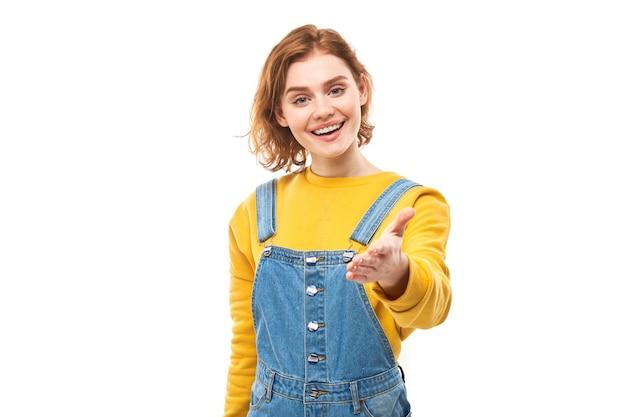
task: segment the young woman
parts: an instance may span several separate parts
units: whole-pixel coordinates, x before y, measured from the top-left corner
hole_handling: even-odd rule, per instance
[[[335,31],[308,25],[294,29],[273,48],[263,67],[251,112],[250,146],[261,164],[272,172],[283,170],[285,174],[260,185],[236,208],[229,225],[231,290],[230,297],[233,332],[224,417],[353,416],[360,413],[366,416],[405,417],[411,414],[401,369],[398,364],[402,341],[414,330],[431,328],[445,321],[451,304],[451,290],[445,254],[450,225],[449,206],[439,191],[418,184],[394,172],[381,170],[365,158],[360,149],[372,139],[373,128],[368,119],[373,86],[370,76],[347,42]]]

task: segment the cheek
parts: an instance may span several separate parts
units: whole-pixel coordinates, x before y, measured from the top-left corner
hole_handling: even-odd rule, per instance
[[[349,115],[353,116],[361,114],[361,108],[362,104],[358,97],[359,96],[354,96],[347,100],[339,107],[342,112]]]
[[[298,130],[306,129],[308,121],[307,115],[303,112],[291,112],[285,115],[285,119],[289,127],[293,130],[295,129]]]
[[[310,139],[306,138],[307,137],[301,134],[302,133],[299,134],[292,129],[290,128],[291,133],[294,141],[295,140],[302,148],[307,148],[311,145]]]

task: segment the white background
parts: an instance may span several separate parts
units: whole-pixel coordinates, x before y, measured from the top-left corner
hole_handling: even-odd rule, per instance
[[[401,356],[416,416],[626,416],[624,266],[624,150],[626,105],[625,14],[617,1],[462,1],[291,2],[125,1],[5,1],[0,8],[0,417],[89,416],[220,416],[222,408],[229,349],[227,222],[237,203],[270,175],[257,166],[245,143],[249,109],[259,70],[269,50],[291,29],[307,22],[337,29],[349,40],[373,75],[375,138],[365,152],[375,164],[441,190],[451,204],[452,222],[448,257],[454,288],[454,303],[447,322],[437,328],[412,334]]]

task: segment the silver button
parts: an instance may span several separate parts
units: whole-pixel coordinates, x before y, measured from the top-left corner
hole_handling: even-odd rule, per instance
[[[306,294],[309,296],[313,296],[317,294],[318,292],[318,288],[314,285],[309,285],[306,289]]]
[[[318,330],[320,326],[319,325],[317,321],[312,321],[308,323],[307,327],[309,331],[313,332]]]
[[[308,395],[313,398],[318,398],[319,396],[329,394],[329,392],[320,390],[314,387],[309,390]]]

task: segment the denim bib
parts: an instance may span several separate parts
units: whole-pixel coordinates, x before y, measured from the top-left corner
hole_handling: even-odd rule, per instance
[[[248,417],[270,416],[275,417],[319,416],[330,417],[351,416],[362,413],[367,416],[404,417],[411,415],[401,372],[395,360],[391,346],[372,308],[363,285],[346,279],[346,265],[355,254],[354,250],[330,250],[302,251],[266,244],[256,271],[251,300],[258,358]],[[420,185],[405,179],[400,179],[390,185],[376,200],[366,212],[350,236],[351,240],[367,246],[385,218],[401,196],[411,188]],[[257,187],[256,194],[258,241],[265,244],[276,232],[276,178]]]

